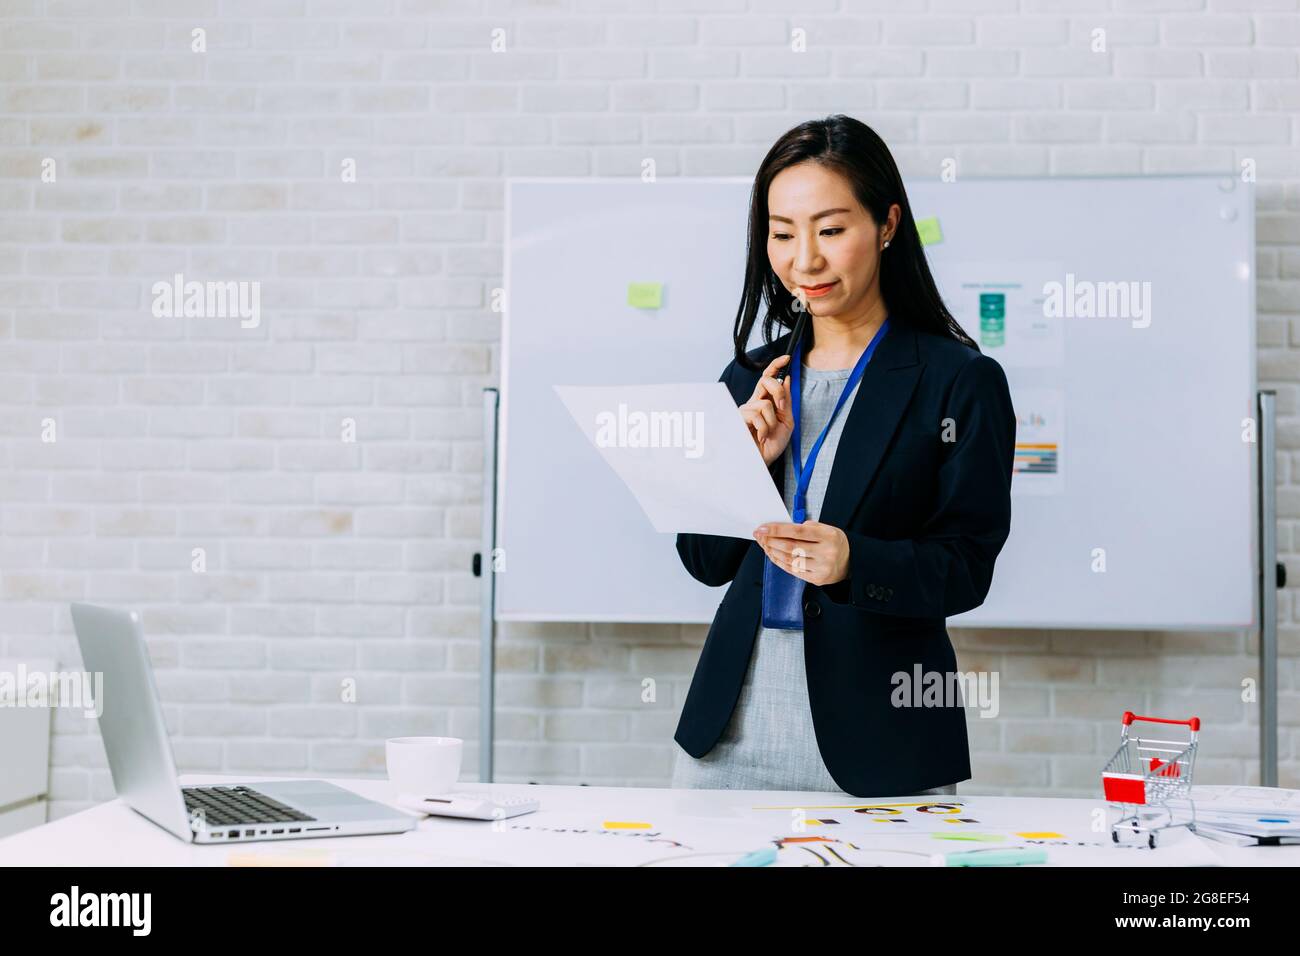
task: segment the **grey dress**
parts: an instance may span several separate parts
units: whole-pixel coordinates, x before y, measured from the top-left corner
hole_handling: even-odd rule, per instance
[[[671,787],[684,788],[810,791],[842,793],[822,761],[813,726],[806,681],[802,630],[767,629],[760,624],[746,678],[728,726],[712,751],[697,759],[677,748]],[[801,447],[805,462],[853,370],[817,370],[801,366]],[[809,483],[806,505],[808,521],[818,519],[839,439],[858,389],[856,385],[828,432]],[[784,482],[784,500],[792,512],[795,483],[793,455],[787,455]],[[955,794],[955,783],[919,793]]]

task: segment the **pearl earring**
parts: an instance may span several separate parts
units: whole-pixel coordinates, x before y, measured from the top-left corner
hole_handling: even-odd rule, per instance
[[[884,248],[888,248],[889,244],[890,244],[890,240],[886,240],[884,243]]]

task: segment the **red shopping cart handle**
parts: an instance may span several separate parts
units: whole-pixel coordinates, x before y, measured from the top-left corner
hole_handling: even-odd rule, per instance
[[[1193,717],[1187,720],[1179,720],[1144,716],[1136,715],[1129,711],[1126,711],[1123,716],[1123,725],[1128,726],[1135,721],[1142,721],[1158,723],[1189,726],[1192,731],[1199,731],[1200,722],[1198,717]]]

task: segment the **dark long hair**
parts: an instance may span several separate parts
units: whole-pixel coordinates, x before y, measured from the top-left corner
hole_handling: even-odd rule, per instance
[[[762,327],[764,343],[769,343],[794,326],[798,301],[783,285],[771,267],[767,255],[769,185],[779,172],[798,163],[813,161],[844,176],[860,203],[878,226],[886,222],[891,204],[898,203],[902,215],[889,247],[881,256],[880,288],[892,324],[904,324],[926,332],[952,338],[978,350],[977,346],[944,305],[928,266],[899,170],[886,144],[870,127],[851,117],[839,114],[801,124],[785,133],[767,152],[754,179],[749,216],[747,261],[743,292],[734,327],[735,356],[738,364],[751,370],[759,368],[745,352],[761,301],[767,307]]]

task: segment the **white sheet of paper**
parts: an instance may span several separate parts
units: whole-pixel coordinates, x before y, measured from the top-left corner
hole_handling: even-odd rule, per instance
[[[607,386],[553,386],[588,440],[630,489],[658,533],[699,533],[750,539],[760,523],[792,519],[724,383],[705,383]]]

